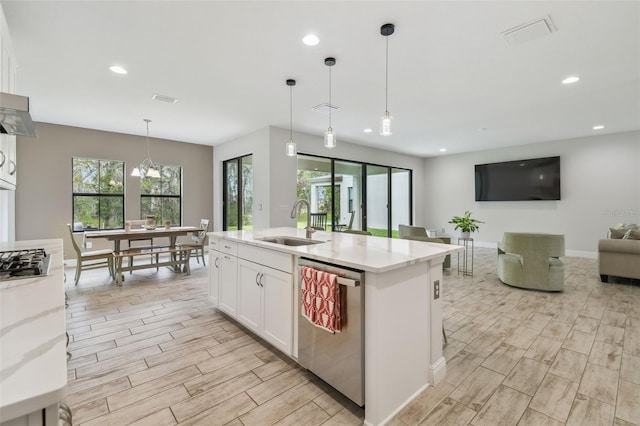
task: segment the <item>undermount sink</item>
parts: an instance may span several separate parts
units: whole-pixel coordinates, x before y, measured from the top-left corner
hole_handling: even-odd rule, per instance
[[[315,240],[285,236],[274,236],[272,237],[257,238],[257,240],[272,243],[289,246],[300,246],[318,244],[324,243],[324,241]]]

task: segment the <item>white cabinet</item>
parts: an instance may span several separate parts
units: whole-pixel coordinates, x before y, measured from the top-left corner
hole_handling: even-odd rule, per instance
[[[238,248],[238,321],[288,355],[292,355],[293,317],[293,280],[292,276],[293,260],[291,255],[241,244]]]
[[[261,280],[262,266],[240,258],[238,265],[238,290],[239,294],[238,313],[237,320],[253,331],[259,334],[262,324],[262,306],[262,295]]]
[[[15,94],[16,90],[16,69],[15,56],[12,49],[11,41],[4,17],[3,15],[0,19],[0,91],[7,93]],[[12,135],[0,134],[0,188],[11,189],[16,189],[17,178],[16,136]]]
[[[220,271],[221,271],[221,256],[218,250],[218,240],[211,238],[209,242],[209,293],[209,299],[213,302],[214,306],[218,307],[219,303]]]
[[[238,297],[237,286],[237,279],[238,275],[237,264],[237,243],[222,239],[220,240],[220,255],[219,294],[218,307],[224,312],[235,318],[237,315],[237,301]]]
[[[292,355],[293,335],[293,255],[221,238],[211,237],[209,244],[209,260],[210,264],[209,281],[209,297],[219,309],[288,355]]]

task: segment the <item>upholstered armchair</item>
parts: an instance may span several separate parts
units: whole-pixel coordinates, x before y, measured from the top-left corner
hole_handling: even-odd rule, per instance
[[[399,237],[403,239],[444,244],[450,244],[450,238],[431,238],[427,236],[426,229],[423,227],[419,227],[399,224]],[[443,263],[443,268],[450,268],[450,255],[447,255]]]
[[[498,243],[498,277],[504,283],[516,287],[548,291],[562,291],[564,286],[564,266],[559,257],[564,256],[564,235],[558,235],[535,233],[519,233],[505,232],[502,241]]]

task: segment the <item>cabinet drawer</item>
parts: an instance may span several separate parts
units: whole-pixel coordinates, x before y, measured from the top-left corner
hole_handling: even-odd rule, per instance
[[[293,273],[293,264],[292,255],[272,250],[260,248],[245,244],[238,244],[238,257],[278,270],[289,273]]]
[[[224,239],[219,239],[221,240],[218,240],[219,245],[218,250],[224,253],[226,253],[230,254],[234,256],[237,256],[238,247],[238,243],[237,242]]]

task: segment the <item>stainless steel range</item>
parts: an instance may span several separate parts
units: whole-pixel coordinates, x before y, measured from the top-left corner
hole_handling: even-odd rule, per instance
[[[50,259],[51,255],[46,253],[44,249],[40,248],[38,249],[28,249],[8,251],[0,251],[0,281],[32,277],[37,276],[45,276],[48,274]]]

